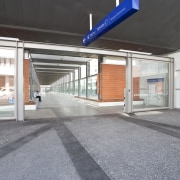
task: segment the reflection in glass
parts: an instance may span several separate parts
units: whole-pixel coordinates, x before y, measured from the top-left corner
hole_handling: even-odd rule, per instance
[[[14,50],[6,49],[0,49],[0,113],[0,118],[14,117],[14,113],[15,91],[14,79],[15,71],[15,52]]]
[[[144,60],[134,60],[133,63],[133,108],[134,110],[141,109],[153,108],[168,107],[169,101],[168,103],[169,91],[169,64],[166,62],[155,61],[151,60],[152,61]]]

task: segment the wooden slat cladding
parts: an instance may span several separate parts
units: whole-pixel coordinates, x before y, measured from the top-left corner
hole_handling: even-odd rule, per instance
[[[139,100],[139,86],[140,82],[139,81],[139,77],[134,77],[133,80],[133,91],[134,97],[133,95],[133,100]]]
[[[122,65],[115,65],[107,64],[103,64],[101,65],[102,71],[100,77],[97,78],[101,80],[101,83],[99,83],[98,82],[98,87],[101,85],[101,88],[98,88],[98,94],[99,92],[101,95],[101,101],[123,101],[124,99],[124,90],[126,86],[126,66]],[[133,94],[136,94],[136,97],[133,97],[134,100],[139,100],[139,77],[135,77],[134,79],[133,77]]]
[[[25,103],[28,102],[29,102],[29,59],[25,59],[24,62],[24,97]]]
[[[101,82],[102,80],[101,87],[101,99],[104,100],[123,100],[124,98],[124,89],[126,86],[126,67],[122,65],[116,65],[106,64],[102,64],[102,71]]]

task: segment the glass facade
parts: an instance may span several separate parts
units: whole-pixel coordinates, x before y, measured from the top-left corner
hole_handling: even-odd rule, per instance
[[[78,80],[78,70],[76,68],[75,73],[75,80]]]
[[[97,83],[98,65],[98,59],[93,59],[88,62],[88,72],[86,72],[87,70],[86,65],[82,65],[77,69],[76,69],[72,72],[71,72],[67,75],[61,78],[56,82],[52,84],[51,89],[53,91],[66,94],[70,94],[76,96],[92,99],[98,99],[97,88]],[[87,86],[86,84],[88,80],[88,88],[86,91]]]
[[[74,92],[74,82],[70,82],[69,85],[69,94],[72,94],[73,96]]]
[[[78,81],[75,81],[75,86],[74,95],[77,96],[78,96]]]
[[[141,58],[141,59],[135,57],[131,59],[132,67],[126,61],[125,57],[117,58],[107,57],[103,60],[103,64],[109,64],[126,66],[126,71],[128,67],[130,74],[132,73],[132,78],[130,84],[125,81],[131,77],[131,75],[125,79],[124,75],[124,80],[125,86],[130,86],[129,89],[132,89],[132,95],[131,92],[127,98],[131,99],[132,96],[132,100],[128,101],[128,106],[126,103],[126,112],[133,112],[152,109],[168,108],[170,100],[170,84],[169,80],[170,74],[170,66],[169,61],[165,61],[162,59],[145,59]],[[89,99],[98,100],[99,97],[97,85],[99,88],[98,81],[99,81],[98,77],[98,59],[93,59],[87,62],[87,68],[84,64],[77,69],[65,76],[58,80],[59,84],[58,85],[59,87],[57,92],[68,94],[72,94],[72,95],[81,97]],[[57,89],[57,83],[54,83],[52,86],[54,90]],[[123,78],[121,83],[122,85]],[[127,107],[129,108],[127,111]],[[123,92],[124,94],[124,87]]]
[[[98,59],[93,59],[89,62],[90,64],[90,76],[98,74]]]
[[[133,60],[133,68],[132,66],[133,74],[132,72],[133,80],[132,78],[133,84],[133,110],[145,109],[149,109],[154,108],[152,109],[168,107],[169,105],[169,63],[165,62],[149,60],[135,59],[137,60]]]
[[[0,47],[0,113],[0,118],[14,118],[15,116],[15,75],[15,50],[9,49],[1,49]]]
[[[85,78],[86,76],[86,65],[82,65],[81,68],[81,78]]]
[[[97,86],[97,75],[95,76],[89,77],[88,80],[88,98],[91,99],[98,99]]]
[[[80,97],[86,97],[86,79],[81,79],[80,82]]]

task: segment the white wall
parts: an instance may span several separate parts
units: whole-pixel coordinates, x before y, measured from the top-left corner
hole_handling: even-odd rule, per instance
[[[180,52],[175,52],[177,53],[173,53],[168,55],[169,57],[173,57],[174,59],[174,69],[175,73],[174,74],[175,78],[174,81],[175,79],[174,86],[174,104],[175,108],[180,108]]]

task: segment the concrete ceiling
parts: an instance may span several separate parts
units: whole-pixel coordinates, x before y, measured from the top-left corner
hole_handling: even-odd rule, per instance
[[[100,21],[104,17],[115,7],[115,0],[77,0],[79,1],[71,0],[14,0],[16,1],[8,0],[0,0],[0,36],[13,37],[19,38],[20,40],[42,42],[46,42],[70,45],[81,46],[82,44],[82,36],[87,33],[89,29],[89,13],[93,13],[93,23],[94,25]],[[180,31],[180,0],[156,0],[152,1],[146,0],[140,0],[140,11],[109,32],[100,39],[89,45],[92,47],[118,50],[119,49],[127,49],[150,52],[154,54],[161,54],[180,49],[180,37],[179,39]]]
[[[116,0],[34,0],[0,0],[0,36],[20,38],[20,40],[60,44],[78,46],[82,46],[82,38],[89,30],[89,13],[93,13],[93,25],[97,24],[104,17],[115,8]],[[135,14],[106,34],[101,38],[89,45],[89,47],[116,50],[125,49],[148,52],[158,55],[175,51],[180,49],[180,0],[156,0],[152,1],[148,0],[140,0],[140,11]],[[62,52],[54,52],[48,51],[44,52],[39,49],[35,51],[31,50],[31,54],[35,54],[32,60],[40,82],[42,84],[50,84],[66,73],[73,70],[75,65],[79,66],[90,59],[84,60],[80,58],[93,58],[86,54],[81,54]],[[46,57],[42,56],[36,57],[40,54],[51,55]],[[73,57],[79,57],[79,60],[73,60]],[[61,68],[57,65],[57,64],[61,64]]]
[[[86,65],[86,63],[92,58],[88,58],[69,56],[50,55],[44,54],[32,54],[31,52],[31,57],[33,66],[36,72],[39,82],[43,85],[47,85],[51,84],[59,79],[64,76],[77,69],[82,65]]]
[[[83,65],[86,65],[87,62],[93,59],[97,59],[99,55],[95,54],[79,52],[74,52],[61,50],[61,51],[52,49],[50,50],[37,48],[37,49],[30,48],[26,49],[30,54],[33,66],[35,70],[39,81],[41,85],[49,85],[56,81],[62,77],[68,74]]]

